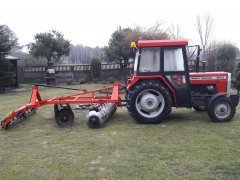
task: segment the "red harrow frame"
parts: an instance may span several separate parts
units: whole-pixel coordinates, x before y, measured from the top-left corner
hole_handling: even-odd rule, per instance
[[[80,90],[82,89],[77,89],[55,86],[44,85],[38,84],[34,84],[32,87],[32,92],[29,104],[21,107],[11,112],[8,117],[1,121],[1,126],[3,129],[7,129],[13,126],[35,112],[39,107],[47,105],[54,105],[55,114],[55,118],[58,124],[63,127],[72,123],[74,116],[70,107],[69,104],[73,104],[86,105],[91,107],[90,112],[87,117],[87,123],[89,127],[97,127],[101,125],[115,112],[117,107],[122,105],[122,99],[118,96],[124,92],[119,91],[121,84],[115,83],[114,85],[107,87],[89,91],[83,88],[81,93],[67,95],[65,96],[58,96],[50,98],[44,99],[41,97],[38,86],[57,88],[72,90]],[[108,92],[112,89],[111,93]]]

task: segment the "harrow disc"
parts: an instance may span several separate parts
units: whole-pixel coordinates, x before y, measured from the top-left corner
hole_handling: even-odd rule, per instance
[[[37,108],[29,108],[25,113],[24,110],[22,110],[16,113],[13,118],[9,121],[7,125],[4,127],[5,122],[6,124],[7,118],[6,118],[2,121],[1,122],[1,127],[5,129],[8,129],[13,127],[17,124],[33,114],[37,111]]]

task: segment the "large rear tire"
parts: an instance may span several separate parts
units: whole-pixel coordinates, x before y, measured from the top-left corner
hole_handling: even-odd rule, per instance
[[[229,98],[225,97],[220,97],[216,99],[210,104],[210,105],[207,111],[209,116],[212,120],[212,121],[217,122],[226,122],[230,121],[233,117],[235,113],[236,109],[236,108],[233,104]]]
[[[129,113],[138,123],[145,124],[153,124],[158,123],[165,119],[166,116],[171,112],[171,108],[172,102],[171,95],[168,89],[160,82],[156,80],[145,80],[138,83],[130,90],[128,90],[127,97],[127,108]]]

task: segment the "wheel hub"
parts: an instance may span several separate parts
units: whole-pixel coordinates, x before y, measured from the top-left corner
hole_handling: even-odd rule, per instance
[[[153,89],[147,89],[143,91],[137,96],[135,103],[136,109],[140,115],[141,114],[143,117],[148,118],[154,118],[158,116],[163,112],[165,105],[165,101],[162,94],[158,91]]]
[[[216,106],[215,111],[216,116],[220,118],[224,118],[228,116],[230,113],[230,108],[228,104],[218,104],[220,105]]]
[[[62,117],[62,121],[65,122],[66,122],[70,119],[69,118],[67,115],[63,115]]]
[[[152,106],[153,104],[153,102],[152,101],[148,101],[147,104],[148,106]]]
[[[152,112],[156,110],[159,104],[160,103],[158,98],[155,95],[147,93],[148,94],[143,95],[139,103],[140,106],[142,110],[149,112]]]

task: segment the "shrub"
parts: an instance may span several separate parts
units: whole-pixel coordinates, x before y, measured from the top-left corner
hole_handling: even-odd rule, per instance
[[[108,82],[111,83],[113,83],[117,81],[114,77],[113,78],[112,76],[108,78]]]
[[[14,75],[12,71],[11,72],[12,67],[9,61],[2,59],[0,59],[0,91],[3,91],[6,87],[10,87],[14,85]]]
[[[84,84],[87,83],[87,79],[85,78],[80,78],[79,81],[80,84]]]
[[[67,85],[79,85],[79,82],[71,81],[66,82]]]
[[[69,85],[74,85],[74,81],[67,81],[66,84]]]
[[[236,90],[237,90],[237,91],[239,95],[240,87],[240,63],[238,63],[238,64],[235,71],[235,76],[233,80],[233,85]]]
[[[92,59],[91,60],[91,65],[90,63],[91,72],[93,79],[101,78],[100,77],[102,68],[101,70],[101,62],[98,58],[94,58]]]
[[[103,81],[99,81],[99,84],[108,84],[109,82],[105,80],[101,80]]]
[[[97,78],[95,78],[91,81],[94,83],[98,83],[99,81],[99,79]]]

